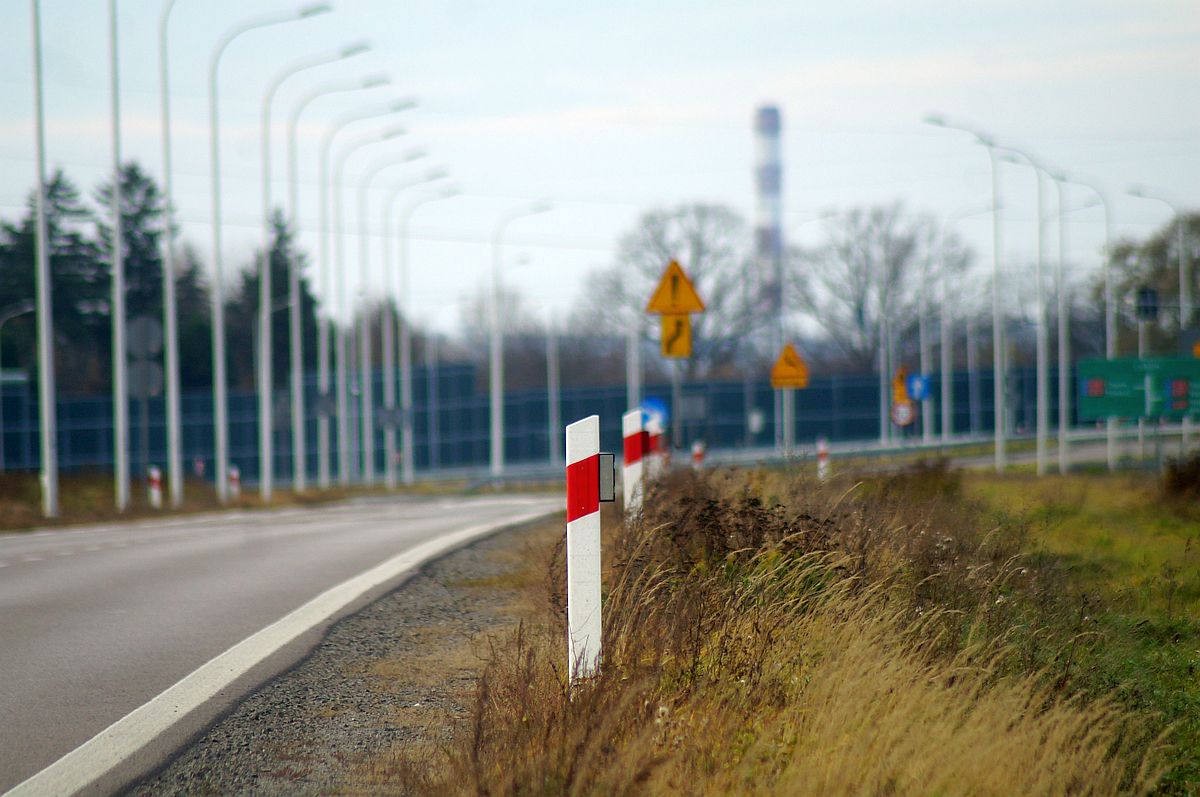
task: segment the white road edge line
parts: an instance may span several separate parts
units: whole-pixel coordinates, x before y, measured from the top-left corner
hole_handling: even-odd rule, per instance
[[[326,591],[282,618],[215,657],[148,702],[133,711],[52,764],[8,791],[5,797],[77,794],[147,745],[176,722],[212,698],[274,652],[325,620],[370,590],[424,563],[445,551],[495,530],[524,523],[559,512],[556,508],[528,513],[515,517],[454,532],[416,546]]]

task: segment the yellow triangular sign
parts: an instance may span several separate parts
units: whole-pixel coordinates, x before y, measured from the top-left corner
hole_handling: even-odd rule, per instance
[[[773,366],[770,375],[772,387],[776,389],[797,388],[802,389],[808,386],[809,373],[807,365],[791,343],[787,343],[784,347],[779,357]]]
[[[659,283],[646,308],[646,312],[670,315],[679,315],[702,312],[706,309],[691,281],[677,261],[672,260],[668,265]]]

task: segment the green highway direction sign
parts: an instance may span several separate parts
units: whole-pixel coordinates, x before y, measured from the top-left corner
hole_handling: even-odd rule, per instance
[[[1145,417],[1162,417],[1167,418],[1200,417],[1200,358],[1118,358],[1110,360],[1097,359],[1083,360],[1078,363],[1078,407],[1080,420],[1089,421],[1112,417],[1134,418]]]

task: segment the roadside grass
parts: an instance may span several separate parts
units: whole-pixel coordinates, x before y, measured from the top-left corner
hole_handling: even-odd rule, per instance
[[[987,510],[1008,520],[1029,523],[1031,561],[1062,568],[1073,600],[1087,619],[1087,635],[1076,648],[1073,686],[1085,695],[1104,696],[1132,712],[1155,718],[1159,725],[1170,729],[1166,740],[1171,746],[1171,766],[1159,788],[1159,794],[1200,794],[1200,549],[1200,503],[1164,494],[1161,480],[1149,474],[1103,474],[1046,478],[965,476],[965,493],[982,501]]]
[[[1161,715],[1096,687],[1087,668],[1101,669],[1096,622],[1070,585],[1074,574],[1054,555],[1031,555],[1036,523],[1020,513],[997,510],[945,466],[925,464],[895,476],[842,477],[820,486],[794,469],[679,473],[652,488],[642,521],[623,525],[615,510],[606,512],[604,662],[598,677],[573,684],[565,657],[565,583],[561,531],[547,557],[529,556],[524,589],[530,596],[511,634],[489,642],[471,716],[458,724],[440,759],[414,759],[400,745],[378,766],[384,783],[403,772],[408,792],[457,794],[1133,794],[1150,792],[1167,769],[1177,773],[1180,748],[1165,747]],[[1167,782],[1161,793],[1190,793]]]
[[[129,509],[122,513],[115,509],[113,476],[108,472],[86,472],[63,474],[60,479],[60,516],[51,520],[41,515],[41,494],[36,474],[24,472],[0,473],[0,533],[41,527],[123,520],[132,520],[228,509],[253,509],[265,506],[254,489],[244,489],[240,497],[223,505],[219,504],[213,484],[200,480],[186,479],[184,491],[185,500],[179,508],[169,507],[169,497],[164,495],[165,508],[157,510],[150,506],[144,483],[136,479],[132,482]],[[382,488],[332,488],[322,491],[315,487],[301,494],[286,488],[276,490],[270,508],[303,507],[368,496],[389,494]],[[398,490],[397,494],[428,495],[461,493],[467,485],[465,481],[415,485]]]

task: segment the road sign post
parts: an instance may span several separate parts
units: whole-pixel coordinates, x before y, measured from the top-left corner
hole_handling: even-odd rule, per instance
[[[771,370],[770,377],[773,388],[781,391],[782,402],[783,450],[784,455],[790,455],[795,439],[795,401],[794,390],[808,387],[809,375],[807,364],[791,343],[787,342]]]
[[[704,313],[705,307],[692,282],[677,261],[671,259],[646,307],[647,313],[658,314],[662,317],[662,324],[660,344],[663,357],[677,360],[690,358],[692,354],[692,339],[690,313]],[[678,408],[682,398],[681,374],[677,366],[672,373],[672,396],[674,419],[674,444],[681,444],[683,415]]]

